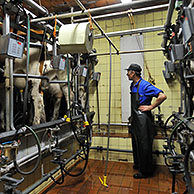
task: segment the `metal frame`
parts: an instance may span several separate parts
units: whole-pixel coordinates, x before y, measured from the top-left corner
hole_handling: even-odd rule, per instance
[[[138,14],[136,13],[143,12],[157,10],[164,9],[168,8],[169,4],[165,4],[163,5],[153,6],[149,7],[136,9],[131,9],[130,11],[134,14]],[[110,17],[114,17],[121,16],[125,15],[129,13],[129,9],[128,11],[124,11],[116,13],[106,14],[95,16],[92,18],[97,19],[103,19],[103,20]],[[80,18],[82,19],[78,19],[72,20],[76,23],[77,22],[81,22],[88,21],[88,18]]]

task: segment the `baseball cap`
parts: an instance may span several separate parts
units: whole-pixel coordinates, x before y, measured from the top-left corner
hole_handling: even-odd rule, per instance
[[[141,65],[135,64],[130,64],[128,68],[124,70],[130,71],[131,70],[137,72],[139,72],[139,74],[142,70],[143,69],[139,66]]]

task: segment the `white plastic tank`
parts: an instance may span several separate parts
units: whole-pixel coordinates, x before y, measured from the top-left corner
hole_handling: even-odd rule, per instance
[[[59,52],[64,54],[67,53],[88,53],[92,50],[93,44],[93,34],[91,29],[90,31],[90,26],[88,22],[85,22],[83,23],[69,24],[61,26],[61,27],[59,30],[59,41],[60,47]]]

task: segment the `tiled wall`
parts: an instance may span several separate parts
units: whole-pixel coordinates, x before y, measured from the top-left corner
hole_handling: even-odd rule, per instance
[[[177,80],[169,84],[168,85],[163,77],[162,70],[164,70],[164,62],[166,59],[161,51],[159,52],[144,53],[144,56],[147,63],[152,76],[155,80],[156,86],[164,91],[168,98],[162,105],[161,108],[162,114],[164,114],[164,120],[174,111],[178,111],[178,107],[180,106],[180,86]],[[107,54],[107,56],[98,56],[99,62],[95,69],[97,71],[101,72],[101,79],[99,85],[100,111],[100,123],[107,123],[108,119],[109,81],[109,74],[110,58]],[[116,55],[112,55],[112,76],[111,111],[111,118],[110,116],[111,123],[121,123],[121,81],[120,56]],[[153,12],[147,13],[140,15],[135,15],[134,19],[136,26],[136,28],[140,28],[164,25],[166,20],[167,11]],[[128,30],[132,29],[128,16],[126,14],[126,17],[110,19],[102,21],[97,21],[105,32],[112,32],[117,31]],[[156,35],[160,32],[153,32],[149,33],[144,33],[144,49],[148,49],[161,48],[162,36]],[[101,39],[94,39],[94,46],[97,50],[98,54],[99,53],[109,52],[109,42],[105,38]],[[110,141],[114,142],[114,148],[126,149],[125,148],[131,149],[127,144],[123,147],[125,141],[131,141],[128,139],[119,138],[116,140],[112,137]],[[90,108],[97,113],[96,92],[90,96]],[[106,148],[106,143],[104,144],[105,138],[101,137],[94,137],[93,145],[96,146],[102,144]],[[128,129],[123,127],[119,128],[118,126],[116,130],[111,128],[111,132],[127,133]],[[120,37],[113,37],[111,39],[118,49],[120,49]],[[148,74],[146,69],[144,67],[144,79],[148,80]],[[158,140],[158,142],[153,145],[156,147],[162,149]],[[100,34],[100,32],[95,28],[95,34]],[[157,115],[158,111],[156,108],[153,112]],[[97,114],[96,114],[94,122],[97,122]],[[94,153],[90,157],[96,157]],[[115,52],[114,47],[111,51]],[[119,157],[115,157],[115,159]]]

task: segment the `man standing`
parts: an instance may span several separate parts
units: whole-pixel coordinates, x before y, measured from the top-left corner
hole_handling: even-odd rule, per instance
[[[157,88],[150,83],[141,78],[141,74],[142,68],[137,64],[131,64],[127,69],[127,75],[129,79],[133,81],[131,85],[131,114],[132,118],[131,127],[132,142],[133,152],[134,163],[133,168],[139,170],[139,173],[134,174],[133,178],[146,178],[152,175],[154,170],[153,166],[152,155],[152,148],[153,140],[155,133],[151,111],[153,109],[160,105],[167,98],[163,91]],[[156,100],[152,105],[151,102],[153,97],[156,97]]]

